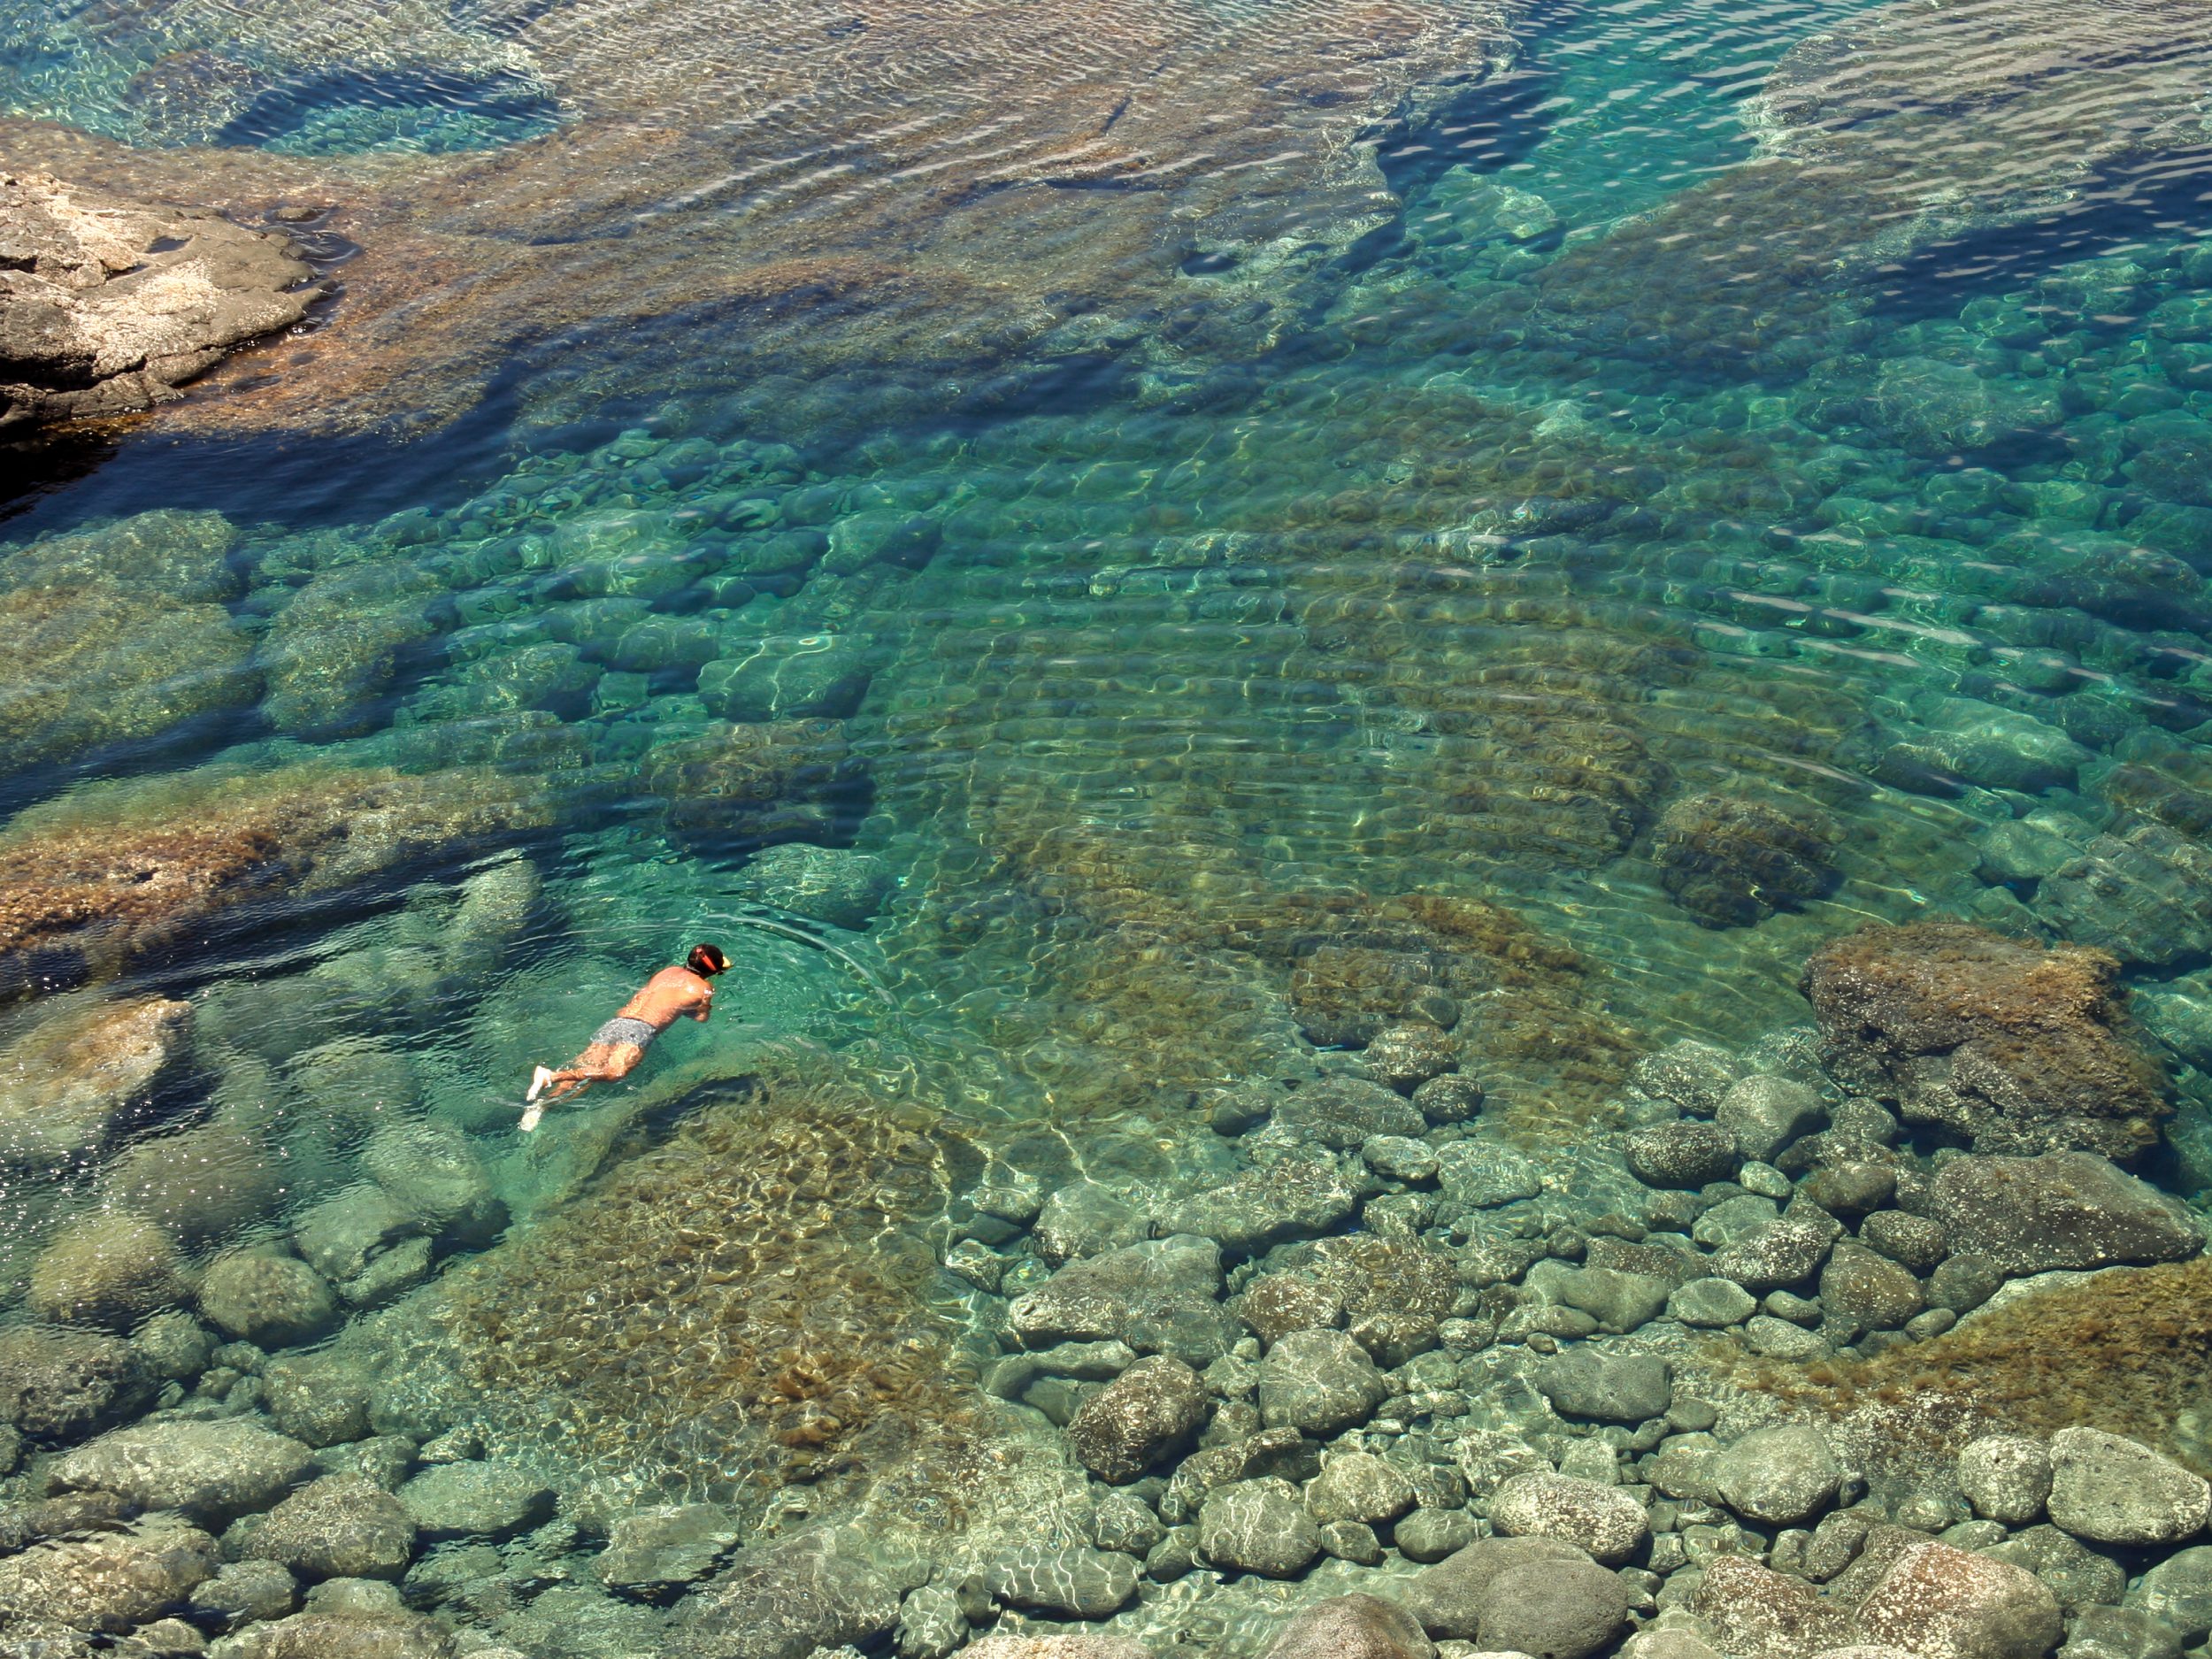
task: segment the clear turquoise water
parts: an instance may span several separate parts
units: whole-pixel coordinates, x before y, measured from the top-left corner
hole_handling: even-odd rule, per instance
[[[1520,25],[1520,62],[1386,148],[1401,221],[1336,270],[1324,299],[1258,361],[1087,364],[996,403],[917,396],[896,362],[764,380],[741,352],[662,333],[537,352],[492,399],[431,438],[227,441],[132,432],[87,470],[21,495],[4,533],[17,548],[158,508],[219,512],[234,529],[227,610],[267,675],[211,717],[113,747],[83,742],[10,778],[11,809],[65,818],[111,784],[211,764],[472,766],[551,798],[543,822],[408,861],[340,902],[252,905],[142,971],[203,1010],[193,1069],[163,1102],[169,1130],[280,1075],[290,1104],[265,1127],[301,1208],[354,1181],[361,1134],[327,1097],[363,1049],[407,1056],[391,1110],[460,1129],[518,1216],[549,1225],[643,1093],[516,1141],[511,1121],[530,1063],[563,1057],[640,977],[710,933],[738,959],[715,1025],[671,1034],[650,1064],[705,1091],[663,1087],[624,1146],[649,1143],[686,1111],[727,1109],[756,1071],[856,1111],[933,1110],[944,1177],[902,1187],[854,1259],[927,1243],[949,1187],[995,1160],[1039,1176],[1173,1174],[1192,1087],[1282,1063],[1290,964],[1400,895],[1503,905],[1558,961],[1500,986],[1474,1024],[1472,1069],[1535,1146],[1598,1122],[1628,1057],[1684,1034],[1737,1044],[1804,1018],[1793,981],[1814,945],[1862,921],[1951,910],[2007,928],[2122,945],[2155,1028],[2193,1063],[2207,901],[2170,863],[2093,917],[1992,851],[2000,827],[2030,824],[2073,846],[2162,824],[2191,843],[2205,826],[2208,533],[2212,283],[2185,166],[2105,169],[2042,215],[2016,213],[1813,281],[1788,262],[1854,204],[1758,171],[1745,106],[1787,48],[1870,7],[1621,3],[1538,7]],[[219,129],[163,128],[146,65],[222,26],[182,8],[142,38],[88,12],[0,62],[8,104],[148,147],[204,140],[319,154],[502,145],[563,119],[557,99],[499,73],[490,34],[478,71],[439,77],[396,49],[345,77],[262,65]],[[1820,826],[1828,873],[1772,913],[1716,917],[1671,889],[1663,821],[1715,795]],[[664,759],[726,719],[796,716],[841,753],[783,806],[673,807]],[[755,856],[789,841],[872,854],[897,884],[868,928],[762,931]],[[456,946],[451,888],[518,849],[542,888],[507,934]],[[644,1485],[667,1479],[668,1444],[600,1424],[599,1470]],[[16,1277],[93,1189],[62,1188],[22,1207]],[[926,1275],[915,1289],[956,1345],[968,1304]],[[511,1438],[550,1460],[570,1452],[518,1401]]]

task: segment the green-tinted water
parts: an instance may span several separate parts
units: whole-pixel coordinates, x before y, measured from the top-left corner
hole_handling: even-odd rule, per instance
[[[41,1108],[47,1026],[112,998],[177,998],[166,1060],[123,1111],[16,1157],[4,1283],[25,1315],[126,1327],[180,1302],[225,1250],[296,1248],[342,1290],[334,1353],[381,1433],[472,1436],[556,1485],[576,1525],[644,1492],[735,1503],[749,1526],[864,1502],[940,1526],[1071,1525],[979,1402],[1006,1302],[939,1265],[964,1225],[987,1247],[1020,1235],[966,1202],[979,1180],[1048,1192],[1084,1175],[1172,1209],[1249,1162],[1193,1102],[1237,1078],[1295,1072],[1410,1014],[1449,1024],[1491,1134],[1576,1183],[1575,1149],[1634,1117],[1631,1067],[1681,1038],[1784,1055],[1808,955],[1859,925],[1941,912],[2116,956],[2184,1102],[2159,1179],[2196,1190],[2212,1012],[2205,570],[2212,556],[2212,289],[2189,133],[2138,119],[2129,56],[2058,139],[2035,91],[1915,102],[1932,45],[1908,35],[1858,81],[1819,84],[1822,31],[1893,27],[1885,7],[1618,3],[1481,19],[1482,48],[1359,139],[1375,230],[1333,242],[1301,187],[1274,238],[1194,215],[1172,275],[1100,230],[1096,294],[1048,329],[1013,320],[1036,297],[1002,272],[1006,350],[858,330],[905,290],[813,288],[758,325],[659,305],[611,328],[555,313],[411,440],[130,433],[100,467],[23,499],[0,575],[24,654],[1,704],[20,942],[85,904],[107,931],[13,957],[20,980],[8,1111]],[[201,142],[310,156],[490,151],[647,97],[620,76],[586,96],[551,66],[563,8],[465,7],[334,46],[278,16],[150,4],[75,10],[6,58],[7,104],[149,150]],[[634,1082],[513,1133],[528,1068],[565,1059],[639,979],[704,936],[736,958],[712,1024],[670,1033]],[[536,1655],[654,1651],[660,1611],[572,1585],[560,1535],[532,1534],[445,1609]],[[710,186],[580,177],[576,252],[518,205],[552,281],[634,232],[648,260],[775,208],[741,144]],[[1087,191],[1067,186],[1047,259],[1081,254]],[[856,163],[851,195],[890,204],[933,186]],[[1417,1199],[1364,1226],[1464,1241]],[[670,127],[701,142],[740,118],[666,96]],[[1203,150],[1141,190],[1220,190]],[[1033,1288],[1047,1264],[1015,1244],[996,1289]],[[842,153],[791,140],[813,189]]]

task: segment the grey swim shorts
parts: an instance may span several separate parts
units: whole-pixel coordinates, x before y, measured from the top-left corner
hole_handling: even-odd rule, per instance
[[[658,1033],[658,1030],[649,1023],[634,1017],[618,1016],[609,1020],[595,1033],[591,1041],[598,1044],[634,1046],[641,1048],[649,1045]]]

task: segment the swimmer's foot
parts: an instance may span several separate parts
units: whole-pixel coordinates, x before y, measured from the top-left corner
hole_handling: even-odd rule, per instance
[[[526,1102],[535,1102],[545,1087],[553,1080],[554,1072],[549,1069],[541,1065],[534,1069],[532,1081],[526,1096]],[[535,1114],[532,1114],[532,1122],[535,1118]]]
[[[520,1133],[528,1133],[536,1127],[541,1118],[543,1108],[542,1104],[534,1102],[527,1105],[519,1123]]]

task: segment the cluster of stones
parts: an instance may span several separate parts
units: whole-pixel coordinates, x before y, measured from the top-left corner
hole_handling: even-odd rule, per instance
[[[1093,1484],[1090,1537],[987,1560],[973,1583],[912,1591],[897,1630],[905,1659],[1165,1654],[1185,1580],[1295,1586],[1265,1608],[1301,1608],[1267,1654],[1627,1655],[1737,1659],[2039,1659],[2070,1637],[2079,1655],[2171,1654],[2212,1632],[2212,1487],[2156,1448],[2085,1427],[2034,1439],[1958,1415],[1941,1455],[1892,1455],[1849,1417],[1807,1422],[1711,1363],[1716,1339],[1754,1363],[1860,1362],[1929,1339],[2037,1282],[2196,1256],[2205,1235],[2188,1208],[2081,1145],[2107,1133],[2064,1077],[2007,1089],[1996,1067],[1881,1071],[1849,1038],[1891,1054],[1909,1022],[1852,1027],[1832,972],[1816,997],[1826,1033],[1781,1032],[1742,1056],[1684,1042],[1644,1060],[1620,1102],[1631,1127],[1539,1162],[1494,1135],[1443,1033],[1409,1023],[1299,1079],[1246,1079],[1202,1102],[1213,1132],[1236,1141],[1244,1171],[1182,1188],[1075,1183],[1046,1193],[1004,1171],[970,1194],[972,1216],[944,1261],[1006,1348],[986,1386],[1060,1426]],[[2034,947],[1896,929],[1856,944],[1856,962],[1923,951],[1922,994],[1970,1003],[1958,976],[2035,966]],[[1981,1125],[1993,1145],[2044,1147],[2032,1156],[1913,1142],[1901,1116],[1957,1076],[1986,1086]],[[2125,1026],[2066,1000],[2076,964],[2054,956],[2045,976],[2066,1019],[2089,1032],[2083,1064],[2133,1063]]]

